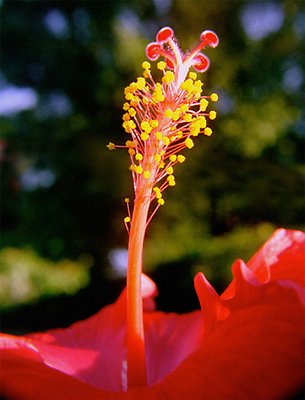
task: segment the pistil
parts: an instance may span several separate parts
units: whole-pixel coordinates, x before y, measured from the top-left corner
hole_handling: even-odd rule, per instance
[[[131,213],[129,202],[126,198],[128,216],[123,219],[129,235],[127,283],[127,366],[128,388],[147,385],[147,374],[145,354],[145,341],[143,323],[143,310],[141,290],[141,283],[143,248],[146,229],[158,208],[165,203],[162,193],[166,188],[175,186],[174,168],[185,161],[185,156],[179,152],[194,147],[193,137],[200,135],[210,136],[213,132],[207,125],[207,119],[213,120],[217,116],[215,111],[205,112],[210,101],[217,101],[217,95],[203,96],[202,91],[202,83],[195,72],[188,72],[191,66],[200,72],[206,71],[209,64],[208,58],[199,51],[205,46],[216,47],[219,42],[215,32],[205,31],[200,35],[200,44],[189,54],[182,54],[171,28],[165,27],[158,32],[155,42],[150,43],[146,49],[147,58],[155,62],[161,55],[165,60],[157,63],[157,68],[161,74],[161,82],[156,82],[151,73],[151,65],[148,61],[143,62],[143,75],[125,89],[123,124],[125,131],[132,137],[123,145],[107,144],[110,151],[123,146],[127,149],[131,160],[130,171],[132,172],[135,197]]]

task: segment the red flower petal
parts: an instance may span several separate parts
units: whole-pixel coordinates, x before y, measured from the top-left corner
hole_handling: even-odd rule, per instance
[[[148,371],[148,384],[159,382],[167,375],[173,371],[191,354],[201,347],[203,336],[203,326],[201,314],[198,310],[191,313],[180,315],[173,313],[167,314],[159,312],[144,315],[144,322],[146,350],[147,367]]]
[[[67,329],[56,330],[20,338],[3,334],[0,342],[2,349],[1,358],[2,364],[1,385],[8,397],[15,399],[31,399],[39,397],[45,399],[130,399],[207,399],[211,400],[236,399],[273,399],[284,398],[303,384],[305,372],[303,356],[305,348],[304,337],[304,306],[300,300],[304,292],[303,288],[305,236],[302,232],[278,230],[250,261],[248,265],[239,260],[233,264],[234,280],[220,298],[201,274],[196,277],[195,285],[203,311],[204,335],[202,329],[200,311],[182,315],[153,312],[145,313],[144,317],[149,381],[156,384],[146,388],[131,389],[127,392],[118,392],[124,384],[125,330],[125,291],[116,303],[103,309],[96,315]],[[147,279],[145,288],[146,296],[145,303],[151,306],[156,290],[152,282]]]
[[[255,274],[260,281],[263,281],[266,274],[266,270],[270,269],[270,280],[290,280],[305,287],[305,275],[304,271],[305,263],[305,234],[300,231],[287,230],[283,229],[278,229],[272,236],[252,258],[248,263],[249,267],[255,272]]]
[[[225,321],[220,322],[205,340],[200,350],[192,355],[172,374],[164,379],[161,386],[165,393],[163,398],[174,399],[203,399],[216,400],[231,399],[250,400],[255,399],[262,400],[281,399],[299,389],[304,381],[304,316],[304,309],[298,301],[293,290],[276,287],[257,288],[257,292],[250,303],[240,303],[239,308],[232,311]]]

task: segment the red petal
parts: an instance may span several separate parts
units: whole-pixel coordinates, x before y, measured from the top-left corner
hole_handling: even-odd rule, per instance
[[[252,258],[248,263],[249,267],[255,272],[255,274],[260,281],[263,281],[266,274],[266,270],[270,269],[270,279],[273,280],[280,279],[291,280],[302,286],[305,286],[305,275],[304,271],[305,265],[305,233],[298,231],[278,229],[272,236]]]
[[[159,398],[176,399],[206,399],[213,400],[234,399],[238,400],[266,399],[270,400],[282,398],[300,389],[303,384],[305,376],[305,368],[303,356],[305,348],[303,328],[304,322],[304,309],[298,301],[293,290],[281,288],[277,285],[276,289],[264,288],[256,288],[256,294],[248,304],[241,302],[239,308],[232,311],[226,320],[219,323],[212,333],[208,336],[200,350],[192,355],[172,374],[164,379],[160,386],[160,390],[164,397]]]
[[[218,321],[226,318],[228,314],[228,310],[221,302],[218,295],[214,289],[210,284],[202,273],[198,273],[195,278],[194,282],[196,290],[199,300],[203,316],[204,326],[204,336],[207,337],[210,332],[214,330]]]
[[[213,289],[200,274],[196,279],[196,286],[204,312],[205,323],[209,328],[209,334],[202,343],[200,312],[180,315],[151,312],[144,315],[149,376],[150,382],[161,381],[147,388],[131,389],[126,393],[111,393],[94,387],[100,377],[98,386],[110,368],[107,385],[112,385],[119,390],[121,380],[116,369],[123,357],[124,345],[121,338],[125,316],[125,291],[115,304],[104,309],[94,317],[64,330],[49,331],[46,335],[17,338],[3,335],[1,360],[4,367],[1,372],[2,386],[11,399],[33,399],[38,395],[44,399],[131,399],[207,399],[211,400],[236,399],[273,399],[284,398],[300,388],[305,379],[304,350],[304,307],[298,298],[301,278],[304,271],[302,256],[304,249],[304,234],[288,231],[278,231],[247,265],[240,260],[233,265],[234,279],[229,289],[219,298]],[[153,283],[148,281],[148,298],[155,292]],[[270,277],[266,282],[266,273],[261,273],[261,268],[269,269]],[[48,363],[66,372],[49,367]]]
[[[191,354],[199,349],[202,343],[203,337],[203,323],[201,314],[198,310],[191,313],[180,315],[172,313],[168,314],[157,312],[144,315],[144,320],[146,352],[148,375],[148,380],[149,384],[159,382],[166,376],[172,372]]]
[[[122,384],[122,367],[125,356],[125,341],[126,327],[125,310],[121,308],[119,303],[104,308],[96,315],[84,321],[73,324],[70,328],[53,330],[40,334],[29,335],[28,337],[31,342],[39,351],[43,360],[46,365],[59,370],[82,381],[97,387],[112,391],[118,391],[123,389]]]
[[[303,357],[305,349],[304,324],[304,306],[301,301],[299,288],[305,273],[304,267],[305,235],[300,232],[279,230],[273,236],[251,260],[248,266],[239,259],[233,266],[234,279],[229,289],[219,299],[216,293],[206,280],[200,275],[196,276],[195,284],[203,311],[203,318],[210,330],[200,349],[185,360],[178,369],[164,380],[158,389],[162,390],[163,396],[169,399],[181,399],[185,398],[217,400],[228,399],[275,399],[284,398],[301,389],[305,380],[305,362]],[[267,258],[270,278],[268,282],[260,282],[262,264],[266,263]],[[267,277],[265,271],[262,276]]]
[[[23,352],[8,350],[1,350],[1,363],[2,365],[0,377],[0,384],[1,390],[5,398],[12,400],[31,400],[35,399],[52,400],[64,400],[68,399],[79,400],[87,399],[94,400],[98,400],[102,399],[107,400],[122,399],[121,393],[114,393],[106,392],[84,383],[77,379],[47,366],[45,364],[34,359],[36,357],[25,357]]]

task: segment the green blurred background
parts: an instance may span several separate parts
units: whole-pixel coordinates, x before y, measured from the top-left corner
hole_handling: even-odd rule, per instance
[[[193,287],[194,273],[202,270],[220,293],[231,279],[230,267],[235,258],[247,260],[277,227],[304,228],[304,163],[305,9],[303,1],[148,0],[84,1],[8,1],[1,1],[1,86],[0,95],[2,187],[2,237],[0,255],[0,302],[3,330],[18,333],[63,326],[90,315],[115,299],[124,285],[124,267],[126,258],[127,234],[122,221],[126,214],[124,196],[133,197],[128,157],[125,151],[108,152],[107,142],[125,143],[126,135],[121,126],[123,90],[141,71],[141,64],[145,59],[145,46],[162,26],[171,25],[184,51],[196,44],[202,30],[211,29],[218,33],[221,42],[218,48],[205,51],[211,60],[211,68],[202,76],[207,94],[218,92],[220,100],[215,106],[219,117],[213,123],[214,136],[197,138],[195,149],[186,153],[187,162],[177,169],[177,186],[165,192],[166,205],[159,210],[148,230],[145,252],[144,270],[155,279],[159,288],[158,306],[161,310],[183,312],[199,307]]]

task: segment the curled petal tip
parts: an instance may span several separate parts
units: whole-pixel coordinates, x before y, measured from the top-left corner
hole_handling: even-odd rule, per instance
[[[161,53],[161,46],[160,44],[156,42],[151,42],[153,43],[148,44],[146,48],[146,54],[149,60],[154,61],[158,59]]]
[[[199,272],[200,273],[197,273],[194,279],[194,283],[197,294],[198,295],[201,306],[206,306],[206,299],[210,299],[208,300],[212,303],[214,303],[218,302],[219,298],[218,294],[206,278],[203,273]]]
[[[201,53],[198,53],[194,59],[193,66],[197,72],[204,72],[209,68],[210,62],[208,57]]]
[[[238,259],[233,263],[232,268],[233,275],[237,280],[238,281],[244,281],[248,283],[253,286],[258,286],[259,282],[253,271],[251,270],[243,260],[239,259]]]
[[[168,27],[162,27],[164,28],[160,29],[156,36],[156,38],[157,42],[162,43],[166,42],[167,41],[174,36],[174,32],[172,28]]]
[[[200,38],[201,42],[204,42],[211,47],[215,48],[216,47],[217,47],[219,43],[219,39],[216,33],[210,30],[206,30],[201,33]]]

